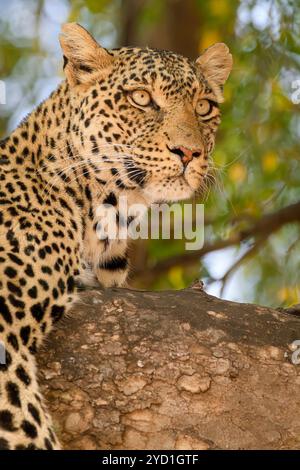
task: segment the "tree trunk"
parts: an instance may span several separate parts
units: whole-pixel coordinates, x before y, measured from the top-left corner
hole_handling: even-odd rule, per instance
[[[141,18],[148,3],[141,0],[126,0],[121,3],[121,25],[120,44],[124,45],[144,47],[148,46],[155,48],[170,50],[188,57],[195,60],[199,54],[199,40],[201,23],[200,8],[196,4],[195,0],[164,0],[161,4],[160,12],[156,12],[155,20],[141,23]],[[157,6],[153,5],[151,9],[157,10]]]
[[[300,449],[300,366],[291,363],[291,343],[300,338],[300,319],[290,314],[263,307],[224,301],[208,295],[199,289],[191,288],[181,291],[147,292],[116,289],[83,292],[70,317],[60,324],[50,337],[39,359],[42,386],[63,445],[68,449],[263,449]]]

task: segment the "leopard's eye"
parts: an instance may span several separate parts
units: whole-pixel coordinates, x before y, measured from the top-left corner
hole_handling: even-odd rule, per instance
[[[134,103],[140,106],[144,106],[142,107],[148,106],[151,102],[151,97],[149,93],[145,90],[133,90],[130,95]]]
[[[210,101],[206,99],[202,99],[198,101],[196,105],[196,110],[197,114],[201,116],[206,116],[211,110],[211,106],[212,108]]]

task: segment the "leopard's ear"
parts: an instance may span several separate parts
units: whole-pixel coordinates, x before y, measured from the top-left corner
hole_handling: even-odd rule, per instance
[[[82,84],[90,84],[95,76],[95,74],[105,70],[113,63],[113,56],[105,49],[100,46],[90,34],[90,33],[77,23],[67,23],[62,26],[62,31],[60,35],[60,42],[64,57],[64,68],[66,76],[71,86]]]
[[[232,68],[233,62],[232,56],[230,52],[228,47],[223,43],[217,43],[205,50],[202,54],[196,61],[196,63],[204,75],[207,81],[211,86],[218,100],[222,102],[223,100],[222,90],[225,83],[229,75]]]

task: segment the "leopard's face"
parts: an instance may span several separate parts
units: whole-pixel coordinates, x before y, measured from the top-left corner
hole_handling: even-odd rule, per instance
[[[148,200],[152,202],[164,200],[171,201],[188,198],[201,187],[208,170],[208,158],[214,146],[216,130],[220,122],[220,113],[218,104],[222,99],[221,88],[231,69],[231,57],[226,46],[221,43],[215,52],[205,59],[205,54],[195,63],[174,53],[148,49],[128,48],[106,51],[97,45],[99,56],[97,64],[91,65],[91,61],[80,66],[78,73],[74,77],[74,67],[69,61],[71,55],[67,56],[67,73],[73,81],[73,111],[71,123],[73,141],[78,153],[101,169],[110,167],[113,180],[122,187],[138,187]]]

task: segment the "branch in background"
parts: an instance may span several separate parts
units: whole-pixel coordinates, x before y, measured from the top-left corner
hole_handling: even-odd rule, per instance
[[[249,250],[240,257],[227,271],[222,277],[220,280],[222,283],[222,287],[220,293],[220,297],[223,297],[223,295],[227,281],[239,267],[241,267],[243,263],[247,260],[251,259],[258,251],[262,245],[266,242],[266,238],[260,238],[251,246]]]
[[[238,245],[242,242],[254,238],[256,242],[262,244],[261,240],[266,241],[274,233],[287,224],[292,223],[296,223],[300,221],[300,202],[297,202],[272,213],[263,216],[246,230],[238,231],[226,240],[218,240],[213,243],[208,243],[198,250],[186,252],[164,260],[160,261],[153,266],[146,270],[138,270],[133,273],[133,278],[143,279],[143,281],[152,282],[159,276],[169,271],[172,267],[180,265],[188,266],[197,264],[202,257],[209,253],[229,247]]]

